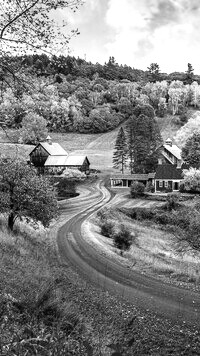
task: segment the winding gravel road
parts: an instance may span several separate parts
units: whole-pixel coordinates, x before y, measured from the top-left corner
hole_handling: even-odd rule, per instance
[[[89,186],[83,186],[78,197],[60,203],[60,208],[63,214],[66,218],[64,225],[58,230],[57,240],[59,252],[62,259],[73,266],[77,271],[84,278],[97,286],[110,293],[126,299],[134,305],[147,311],[156,313],[158,317],[164,317],[176,321],[189,323],[195,325],[199,325],[200,317],[200,294],[161,282],[161,281],[151,278],[136,272],[118,263],[99,253],[93,246],[89,245],[81,235],[81,225],[89,216],[106,204],[112,205],[112,197],[101,181]]]

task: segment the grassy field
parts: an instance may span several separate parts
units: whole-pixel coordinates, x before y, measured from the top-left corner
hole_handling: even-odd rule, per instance
[[[67,152],[79,155],[86,155],[91,163],[91,168],[100,170],[108,173],[117,172],[112,167],[112,163],[113,151],[119,127],[113,131],[102,134],[89,134],[67,133],[50,133],[51,138],[54,142],[58,142]],[[29,160],[29,154],[34,146],[26,145],[12,144],[12,142],[16,142],[16,138],[18,137],[18,132],[15,130],[6,130],[6,132],[1,130],[0,133],[0,150],[1,154],[7,154],[16,156],[18,154]],[[163,139],[174,136],[178,128],[173,122],[173,117],[169,115],[163,118],[157,118],[158,123],[160,128]]]

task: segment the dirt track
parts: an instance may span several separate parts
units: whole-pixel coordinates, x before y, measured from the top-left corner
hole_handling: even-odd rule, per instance
[[[99,254],[97,250],[87,243],[81,236],[81,225],[91,214],[107,203],[112,204],[112,200],[109,193],[102,184],[103,183],[99,182],[90,186],[82,188],[80,196],[62,203],[62,212],[66,217],[67,222],[59,229],[57,239],[59,252],[63,261],[67,261],[85,278],[92,283],[113,294],[125,298],[136,306],[144,309],[150,312],[154,312],[161,317],[164,317],[181,322],[185,322],[198,325],[200,320],[200,295],[190,291],[160,282],[160,281],[135,272],[106,257]]]

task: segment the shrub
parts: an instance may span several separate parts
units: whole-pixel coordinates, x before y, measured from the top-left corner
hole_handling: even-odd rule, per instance
[[[147,184],[145,188],[145,192],[149,192],[154,193],[155,191],[155,186],[151,183],[153,182],[148,181],[150,182],[147,182]]]
[[[108,220],[104,219],[101,223],[101,233],[102,235],[107,237],[110,238],[111,238],[113,233],[114,223],[110,220]]]
[[[126,225],[121,224],[118,230],[114,232],[112,236],[114,241],[114,245],[121,250],[128,250],[130,247],[132,243],[132,237],[130,231],[124,226]]]
[[[131,197],[134,198],[140,197],[144,195],[144,192],[145,188],[144,184],[136,181],[132,183],[131,188]]]
[[[167,209],[171,211],[172,209],[176,209],[178,206],[178,204],[180,197],[178,193],[169,193],[168,195],[167,193],[166,204]]]
[[[66,197],[66,198],[71,196],[75,196],[77,195],[76,190],[76,182],[67,178],[59,176],[60,177],[52,177],[52,182],[54,183],[54,187],[55,185],[57,191],[58,197]]]
[[[155,216],[155,221],[157,224],[166,225],[170,223],[170,219],[167,213],[163,211],[156,211]]]

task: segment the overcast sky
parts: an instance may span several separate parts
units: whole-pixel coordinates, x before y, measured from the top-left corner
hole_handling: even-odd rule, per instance
[[[85,3],[75,14],[67,15],[74,28],[78,27],[81,34],[70,42],[71,55],[78,56],[94,63],[98,62],[103,64],[108,61],[109,56],[114,56],[116,60],[119,64],[126,64],[138,69],[145,69],[153,62],[157,62],[160,66],[161,72],[186,71],[188,61],[193,65],[196,74],[200,74],[200,0],[85,0]]]

